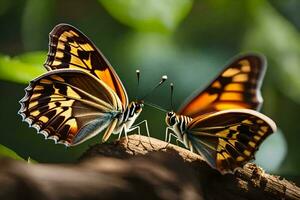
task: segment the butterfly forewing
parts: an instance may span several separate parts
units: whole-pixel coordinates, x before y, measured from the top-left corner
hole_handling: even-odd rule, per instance
[[[245,55],[236,59],[228,65],[212,83],[204,90],[196,96],[188,100],[181,108],[178,113],[184,115],[191,117],[196,117],[203,114],[224,110],[245,108],[249,109],[258,110],[263,102],[260,91],[261,83],[263,79],[266,67],[265,60],[262,56],[254,55]]]
[[[55,27],[51,32],[49,38],[49,48],[48,57],[44,65],[48,70],[63,69],[69,68],[72,69],[78,69],[90,73],[104,82],[113,90],[114,90],[120,99],[123,105],[123,109],[127,107],[128,103],[128,98],[125,89],[118,76],[110,64],[102,54],[97,48],[85,35],[75,28],[69,25],[65,24],[60,24]]]
[[[34,127],[47,138],[53,139],[58,142],[67,145],[74,145],[82,142],[98,133],[110,125],[110,124],[122,110],[122,104],[113,91],[105,84],[101,81],[83,71],[77,70],[63,69],[49,72],[31,81],[30,85],[25,89],[26,93],[25,97],[20,101],[21,105],[20,113],[24,120],[28,122],[30,126]]]
[[[187,131],[189,139],[191,142],[192,148],[203,156],[211,166],[218,169],[219,171],[224,172],[232,171],[238,167],[240,167],[246,162],[254,158],[254,153],[257,151],[260,144],[267,136],[276,131],[276,126],[274,122],[264,115],[253,110],[245,109],[235,109],[233,110],[219,111],[206,116],[195,118],[188,126]]]

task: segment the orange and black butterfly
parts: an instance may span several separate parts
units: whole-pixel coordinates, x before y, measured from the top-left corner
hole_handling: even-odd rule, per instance
[[[103,142],[107,141],[112,133],[121,134],[123,130],[126,133],[136,128],[139,130],[138,125],[132,126],[134,122],[141,112],[143,105],[141,100],[134,101],[129,103],[126,91],[118,76],[111,65],[97,48],[85,35],[75,28],[66,24],[59,24],[51,31],[50,36],[48,57],[44,65],[48,72],[35,79],[30,82],[29,86],[25,89],[26,93],[24,98],[20,102],[21,106],[19,113],[28,124],[36,129],[48,139],[52,139],[67,146],[71,146],[79,144],[106,129],[102,139]]]
[[[242,166],[248,161],[254,158],[254,154],[267,136],[276,131],[276,124],[269,118],[255,110],[259,110],[263,101],[260,90],[266,67],[266,63],[265,58],[259,55],[249,54],[238,57],[232,61],[208,87],[190,99],[181,107],[177,113],[172,111],[167,113],[166,118],[166,123],[168,126],[166,130],[166,140],[172,136],[176,137],[180,141],[188,148],[192,151],[200,154],[207,162],[212,167],[223,173],[232,172],[237,168]],[[170,89],[173,91],[173,84]]]

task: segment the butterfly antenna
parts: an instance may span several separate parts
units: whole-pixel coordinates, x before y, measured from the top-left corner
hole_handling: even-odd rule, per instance
[[[168,112],[167,110],[157,105],[147,102],[144,103],[144,104],[154,108],[161,111],[165,113]]]
[[[174,84],[172,83],[170,83],[171,92],[170,95],[170,102],[171,110],[173,111],[174,106],[173,103],[173,98],[174,88]]]
[[[137,100],[139,96],[139,92],[140,78],[140,70],[138,69],[136,70],[137,80],[137,87],[136,98]]]
[[[143,100],[147,98],[145,97],[148,97],[154,90],[160,86],[168,79],[167,75],[163,75],[161,78],[160,82],[149,92],[147,94],[140,99]]]

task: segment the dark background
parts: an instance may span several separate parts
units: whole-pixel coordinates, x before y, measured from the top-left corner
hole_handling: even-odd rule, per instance
[[[52,141],[44,140],[42,135],[37,135],[33,128],[29,129],[17,114],[19,107],[18,101],[23,97],[25,88],[30,80],[44,72],[43,63],[46,58],[48,34],[56,24],[64,22],[75,26],[87,35],[102,51],[118,73],[126,88],[131,100],[137,96],[137,83],[135,71],[138,67],[141,71],[140,96],[148,92],[159,80],[162,74],[166,74],[175,85],[174,102],[177,108],[192,93],[204,87],[224,66],[234,55],[247,52],[260,52],[268,58],[268,68],[263,86],[264,105],[262,111],[277,123],[280,130],[267,139],[257,154],[256,162],[270,172],[290,178],[300,183],[300,155],[299,151],[300,131],[299,125],[300,115],[300,30],[300,2],[296,0],[247,0],[241,1],[215,0],[134,0],[130,1],[114,0],[89,0],[85,1],[73,0],[58,1],[52,0],[0,0],[0,67],[1,109],[0,114],[1,132],[0,143],[14,151],[24,159],[30,157],[39,162],[73,162],[91,145],[101,141],[101,134],[78,146],[66,149],[63,145],[55,145]],[[164,138],[164,113],[146,106],[140,120],[148,118],[151,136],[159,138]],[[154,92],[146,101],[156,104],[166,109],[170,109],[170,95],[168,83]],[[1,146],[2,151],[10,151]]]

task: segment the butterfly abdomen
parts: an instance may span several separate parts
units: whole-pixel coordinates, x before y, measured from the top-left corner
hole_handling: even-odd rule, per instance
[[[178,128],[182,134],[183,133],[186,131],[188,125],[192,120],[192,118],[182,115],[177,115],[179,116],[176,116],[178,122],[177,124]]]
[[[186,132],[188,125],[192,120],[193,119],[183,115],[177,115],[173,112],[169,112],[167,115],[166,120],[166,122],[171,129],[173,130],[176,135],[178,139],[179,140],[183,142],[188,149],[188,144]]]

